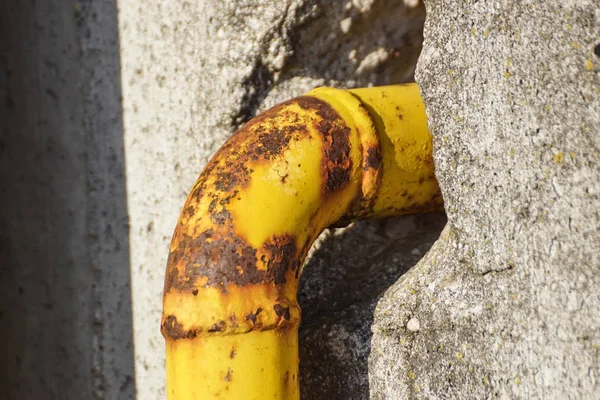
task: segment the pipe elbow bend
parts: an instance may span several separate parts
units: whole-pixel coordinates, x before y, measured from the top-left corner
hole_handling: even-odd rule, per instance
[[[218,333],[237,333],[278,328],[299,324],[300,311],[295,298],[302,263],[313,241],[327,227],[370,217],[440,210],[442,202],[433,169],[431,142],[422,103],[416,83],[379,88],[348,90],[321,88],[276,106],[253,119],[237,131],[212,158],[194,185],[184,206],[171,243],[164,289],[163,335],[169,339],[187,338]]]
[[[167,341],[167,376],[171,398],[210,398],[219,386],[210,382],[228,382],[229,396],[237,389],[241,399],[256,380],[277,382],[270,392],[260,392],[256,398],[297,398],[298,388],[297,332],[300,316],[296,295],[301,266],[312,243],[326,227],[344,225],[356,219],[440,210],[442,200],[434,173],[431,141],[424,108],[416,83],[375,88],[348,90],[321,88],[276,106],[253,119],[237,131],[212,158],[194,185],[182,210],[171,244],[165,281],[161,330]],[[250,359],[278,367],[255,369]],[[231,387],[231,371],[236,371],[239,381]],[[208,382],[199,386],[192,383],[198,378]]]

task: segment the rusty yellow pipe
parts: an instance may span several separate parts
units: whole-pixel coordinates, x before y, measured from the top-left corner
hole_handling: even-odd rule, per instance
[[[326,227],[345,224],[358,219],[441,210],[442,200],[434,173],[431,138],[422,101],[416,84],[394,86],[349,90],[320,88],[281,104],[256,117],[236,132],[212,158],[192,188],[183,209],[171,243],[164,290],[164,309],[161,329],[166,341],[168,399],[173,400],[204,399],[299,399],[297,335],[300,313],[296,295],[301,266],[312,243]]]

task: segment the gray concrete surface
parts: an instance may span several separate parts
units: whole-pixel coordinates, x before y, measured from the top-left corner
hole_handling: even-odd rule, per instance
[[[159,332],[161,297],[168,246],[179,212],[192,185],[210,156],[238,126],[261,110],[320,85],[349,86],[403,82],[412,78],[422,41],[423,7],[406,7],[403,2],[382,0],[330,1],[201,1],[177,2],[120,0],[119,7],[125,137],[127,161],[127,194],[131,225],[130,239],[136,356],[136,382],[138,399],[164,399],[164,344]],[[422,242],[415,250],[407,244],[396,250],[392,246],[395,240],[412,241],[403,234],[401,226],[411,226],[416,222],[396,220],[389,222],[398,232],[389,235],[384,229],[355,227],[343,234],[342,244],[323,237],[325,245],[315,252],[304,277],[306,292],[302,294],[305,313],[302,334],[311,345],[303,347],[302,374],[303,398],[321,399],[324,394],[362,399],[368,391],[367,362],[370,336],[369,329],[375,298],[418,256],[441,228],[439,215],[436,221],[420,221]],[[319,289],[311,287],[349,264],[345,258],[332,262],[344,250],[357,242],[380,253],[374,272],[388,281],[368,286],[361,304],[351,305],[349,299],[323,306],[313,290],[332,296],[331,290],[359,293],[357,286],[360,268],[354,268],[352,283],[337,279]],[[393,259],[407,259],[392,266],[387,262]],[[368,267],[366,260],[355,265]],[[343,312],[355,319],[343,319]],[[360,333],[347,333],[360,327]]]
[[[2,359],[0,378],[0,398],[5,399],[125,399],[134,397],[131,300],[130,296],[128,226],[125,192],[124,157],[120,97],[119,52],[115,2],[110,1],[87,3],[52,1],[15,1],[2,2],[0,13],[0,204],[0,352]]]
[[[0,385],[10,399],[134,398],[164,399],[164,346],[159,331],[163,277],[170,237],[186,194],[210,156],[240,124],[261,110],[320,85],[359,86],[410,81],[421,46],[424,5],[411,0],[300,1],[190,1],[174,2],[121,0],[116,2],[7,1],[0,16],[0,84],[1,96],[0,180],[4,188],[0,215],[0,322],[0,352],[5,359]],[[493,2],[429,1],[425,43],[418,74],[435,139],[436,163],[450,222],[425,256],[445,222],[443,214],[364,222],[323,234],[304,269],[299,296],[304,312],[300,344],[303,399],[599,398],[600,349],[599,194],[600,59],[595,53],[600,15],[595,1]]]
[[[357,222],[350,227],[326,232],[318,243],[310,260],[306,263],[300,283],[299,301],[303,311],[299,340],[301,371],[301,399],[369,399],[369,375],[368,358],[371,351],[371,330],[375,307],[382,294],[403,274],[419,261],[438,237],[446,221],[443,212],[425,215],[393,218]]]
[[[438,242],[417,266],[404,275],[385,295],[376,308],[369,368],[372,399],[600,399],[600,390],[600,127],[600,57],[593,51],[599,43],[600,10],[597,1],[492,2],[426,1],[428,14],[425,29],[425,41],[417,72],[434,137],[436,167],[448,214],[448,224]]]

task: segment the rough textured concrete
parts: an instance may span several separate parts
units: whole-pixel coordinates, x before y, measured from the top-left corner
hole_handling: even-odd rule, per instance
[[[422,5],[412,8],[392,0],[318,1],[202,1],[178,2],[120,0],[119,4],[124,116],[128,178],[127,193],[131,223],[131,253],[136,353],[136,381],[138,397],[142,399],[164,399],[164,344],[159,332],[162,288],[169,242],[180,210],[188,192],[209,157],[237,127],[261,110],[320,85],[349,86],[403,82],[412,78],[420,49],[424,10]],[[416,260],[416,252],[423,250],[440,229],[439,215],[436,221],[429,221],[430,229],[422,228],[420,243],[414,253],[409,239],[399,234],[378,234],[378,228],[350,228],[340,248],[329,240],[314,256],[307,270],[306,289],[348,265],[349,257],[331,263],[331,257],[358,241],[379,254],[376,276],[385,276],[388,281],[371,285],[362,304],[351,305],[348,299],[311,313],[310,309],[319,303],[318,297],[305,294],[302,302],[306,312],[301,334],[316,347],[303,347],[303,354],[311,354],[301,365],[305,398],[322,398],[323,393],[363,399],[367,390],[366,360],[370,336],[368,332],[375,298],[411,263],[402,261],[388,268],[390,259]],[[354,278],[347,287],[338,278],[333,286],[321,289],[331,298],[331,289],[352,293],[359,278]],[[348,333],[353,324],[362,330],[349,339]],[[387,224],[400,227],[414,223],[396,220]],[[405,244],[395,251],[391,244],[400,239]],[[344,321],[343,312],[358,319],[354,322]],[[316,361],[317,354],[330,361]],[[319,328],[326,321],[335,323]],[[323,347],[324,340],[332,346]]]
[[[0,16],[0,88],[4,105],[1,111],[0,180],[5,190],[0,209],[0,319],[5,327],[0,335],[0,352],[6,357],[0,383],[6,398],[133,398],[128,256],[130,249],[135,319],[137,393],[140,399],[164,399],[164,351],[159,329],[162,283],[169,239],[184,198],[208,158],[234,130],[260,110],[319,85],[360,86],[410,81],[421,44],[422,4],[413,9],[393,0],[315,1],[138,2],[119,1],[119,26],[128,184],[125,190],[119,75],[119,53],[115,2],[7,1]],[[365,222],[325,234],[314,249],[302,276],[300,296],[305,315],[301,329],[302,389],[304,399],[341,398],[594,398],[600,390],[600,304],[599,245],[600,57],[593,50],[599,43],[600,14],[594,1],[430,1],[426,43],[418,72],[435,138],[437,167],[450,222],[425,259],[402,276],[373,309],[382,292],[426,252],[444,223],[442,215]],[[128,240],[126,203],[131,217],[130,244]]]
[[[493,398],[520,399],[598,399],[600,391],[600,196],[600,58],[594,49],[599,43],[600,10],[597,1],[491,2],[426,1],[428,15],[425,27],[425,41],[416,76],[422,89],[434,137],[436,166],[448,213],[448,225],[425,258],[391,288],[377,306],[369,368],[372,399],[476,399]]]
[[[82,4],[58,1],[15,1],[2,2],[0,15],[0,183],[3,192],[0,201],[0,352],[2,359],[0,386],[3,399],[126,399],[134,396],[131,309],[129,285],[129,255],[120,95],[120,81],[116,5],[109,1]]]
[[[371,328],[375,306],[381,295],[404,273],[418,262],[429,249],[438,236],[445,223],[445,216],[442,212],[426,215],[391,218],[380,221],[366,221],[358,222],[347,228],[326,232],[318,243],[310,260],[306,263],[300,283],[299,298],[303,311],[299,341],[301,370],[301,399],[365,399],[369,397],[368,369],[368,359],[371,349]]]

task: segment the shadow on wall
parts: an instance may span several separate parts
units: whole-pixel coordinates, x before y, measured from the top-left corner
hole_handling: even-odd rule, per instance
[[[132,328],[129,267],[128,221],[126,200],[116,1],[82,3],[53,0],[37,2],[9,0],[1,3],[0,21],[0,184],[3,189],[0,204],[0,349],[3,369],[0,373],[0,391],[3,399],[134,399]]]
[[[303,399],[369,399],[368,360],[370,351],[371,329],[375,307],[382,294],[423,257],[438,237],[446,222],[444,213],[417,215],[358,222],[347,228],[331,231],[304,267],[299,287],[299,301],[303,312],[299,338],[300,358],[301,390]]]
[[[335,1],[327,2],[309,0],[296,10],[295,23],[285,27],[283,38],[289,53],[281,70],[261,62],[255,64],[252,74],[241,84],[245,92],[240,113],[232,118],[232,128],[236,129],[259,112],[290,98],[290,88],[298,87],[299,81],[312,80],[311,86],[299,85],[305,89],[294,94],[298,96],[316,86],[355,87],[376,86],[412,82],[418,57],[422,48],[425,7],[420,0],[393,0]],[[266,35],[266,41],[261,44],[263,54],[268,54],[272,35]]]
[[[301,70],[303,76],[325,80],[325,82],[344,82],[344,87],[349,85],[362,87],[370,84],[376,86],[414,81],[414,74],[418,57],[422,48],[425,8],[421,1],[416,2],[416,7],[405,6],[412,1],[379,0],[376,1],[352,2],[355,7],[348,8],[349,2],[339,2],[337,6],[322,7],[316,18],[299,29],[294,36],[294,54],[287,67],[291,70]]]

